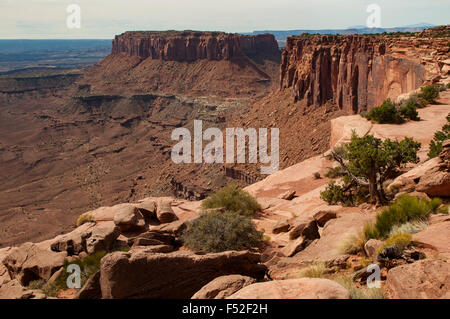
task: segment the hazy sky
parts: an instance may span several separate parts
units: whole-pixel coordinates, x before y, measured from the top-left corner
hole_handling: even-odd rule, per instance
[[[365,25],[369,15],[366,11],[367,5],[375,3],[381,6],[381,21],[382,27],[400,26],[424,22],[436,24],[450,24],[450,0],[278,0],[110,0],[0,0],[0,38],[111,38],[115,35],[130,30],[160,30],[175,29],[212,30],[234,32],[249,32],[255,30],[318,29],[343,28],[356,25]],[[69,4],[78,4],[81,9],[81,29],[68,29],[66,22],[68,15],[66,9]]]

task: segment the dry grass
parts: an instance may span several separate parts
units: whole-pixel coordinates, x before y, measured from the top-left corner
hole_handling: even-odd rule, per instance
[[[349,291],[352,299],[384,299],[384,296],[381,288],[377,288],[357,287],[350,276],[346,276],[342,275],[332,279],[341,285]]]
[[[76,223],[77,227],[78,227],[84,224],[84,223],[91,222],[95,222],[95,221],[94,217],[90,214],[83,214],[79,216]]]
[[[364,246],[367,241],[366,237],[364,233],[365,232],[358,232],[360,233],[350,235],[342,241],[339,245],[338,252],[342,254],[356,254],[359,252],[364,251]]]
[[[297,277],[298,278],[324,278],[325,276],[326,267],[324,263],[315,263],[305,268],[301,269]]]

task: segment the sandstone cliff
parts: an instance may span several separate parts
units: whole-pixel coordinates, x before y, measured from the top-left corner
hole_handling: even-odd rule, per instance
[[[448,38],[421,38],[413,36],[399,38],[387,35],[343,36],[318,36],[304,35],[288,38],[286,48],[282,53],[280,89],[291,88],[295,101],[305,99],[308,105],[314,105],[319,106],[330,100],[348,113],[356,113],[368,110],[380,104],[387,98],[395,98],[399,95],[416,89],[427,82],[431,83],[441,74],[442,62],[449,56]]]
[[[126,53],[131,56],[136,56],[143,59],[161,59],[167,61],[193,61],[202,59],[213,60],[229,60],[245,56],[277,56],[279,53],[278,46],[274,36],[270,34],[265,34],[253,36],[244,36],[236,34],[230,34],[218,32],[200,32],[188,31],[182,32],[169,31],[165,32],[127,32],[117,36],[113,41],[112,54]]]

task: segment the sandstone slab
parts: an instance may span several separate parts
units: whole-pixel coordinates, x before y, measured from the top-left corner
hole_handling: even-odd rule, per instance
[[[168,254],[157,254],[149,253],[144,249],[137,249],[129,252],[118,252],[107,255],[101,261],[101,276],[100,281],[103,298],[157,298],[176,299],[190,298],[205,285],[220,276],[238,274],[260,279],[264,277],[266,267],[260,264],[260,255],[246,251],[238,252],[227,252],[214,254],[200,255],[182,252],[176,252]]]
[[[240,290],[236,293],[228,297],[227,299],[350,299],[350,293],[343,287],[337,283],[328,279],[308,278],[303,278],[299,279],[295,279],[279,281],[272,281],[261,283],[252,284]]]
[[[229,296],[241,289],[256,282],[254,278],[238,275],[230,275],[228,276],[222,276],[215,279],[203,287],[196,293],[192,297],[191,299],[224,299]]]

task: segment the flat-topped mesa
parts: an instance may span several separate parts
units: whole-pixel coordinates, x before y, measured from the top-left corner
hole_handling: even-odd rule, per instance
[[[280,89],[292,88],[293,96],[295,101],[304,99],[307,105],[319,106],[329,102],[335,103],[341,109],[349,113],[357,113],[368,110],[380,104],[387,98],[395,98],[404,93],[415,90],[432,77],[433,73],[428,71],[436,69],[433,60],[431,64],[425,61],[427,56],[437,59],[436,53],[445,50],[444,39],[431,39],[403,38],[378,35],[354,35],[350,36],[314,35],[303,35],[287,39],[286,49],[282,52]]]
[[[252,36],[248,36],[218,32],[205,32],[185,31],[181,32],[173,31],[167,31],[163,32],[126,32],[114,38],[112,52],[114,54],[125,53],[131,56],[137,56],[143,59],[161,59],[167,61],[193,61],[202,59],[213,60],[228,60],[245,56],[263,56],[272,57],[279,56],[279,52],[278,45],[273,35],[267,34]]]

